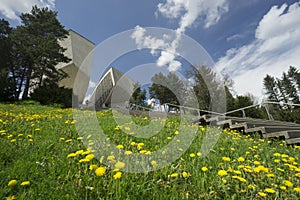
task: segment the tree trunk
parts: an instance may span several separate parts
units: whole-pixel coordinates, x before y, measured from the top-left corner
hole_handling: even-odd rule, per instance
[[[26,79],[25,86],[22,97],[22,101],[23,100],[29,99],[28,98],[30,83],[31,79],[32,69],[30,66],[29,69],[28,68]]]

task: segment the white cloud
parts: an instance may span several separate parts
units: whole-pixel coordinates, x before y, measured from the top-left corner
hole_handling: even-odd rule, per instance
[[[94,88],[95,87],[97,83],[90,80],[89,83],[88,89],[89,88]]]
[[[138,49],[146,48],[150,48],[151,49],[150,53],[154,55],[158,50],[161,50],[159,55],[160,55],[156,62],[157,66],[159,67],[168,66],[169,71],[175,71],[181,68],[181,64],[180,62],[175,60],[176,49],[177,47],[177,42],[175,38],[172,42],[172,37],[168,35],[164,34],[162,38],[157,38],[152,36],[146,35],[146,29],[143,28],[139,26],[136,26],[134,31],[131,35],[131,38],[134,39]]]
[[[48,7],[52,9],[55,7],[55,0],[1,0],[0,7],[0,12],[6,17],[11,20],[19,20],[19,14],[24,13],[30,12],[30,11],[32,8],[32,6],[36,5],[39,7]]]
[[[263,92],[263,79],[267,73],[268,74],[278,77],[291,66],[300,67],[300,62],[299,58],[300,52],[300,3],[295,3],[289,6],[286,3],[279,7],[274,5],[265,16],[261,20],[256,30],[255,39],[250,43],[239,48],[229,49],[224,57],[220,58],[216,65],[218,70],[222,70],[229,74],[235,82],[235,88],[238,94],[245,94],[246,92],[250,92],[256,96],[262,96]]]
[[[164,66],[168,66],[169,71],[175,71],[180,69],[182,64],[176,59],[178,55],[177,51],[178,45],[182,35],[185,31],[187,27],[188,28],[200,17],[202,18],[204,23],[204,27],[207,28],[217,23],[220,19],[221,15],[228,11],[228,3],[224,0],[212,0],[208,1],[204,0],[166,0],[166,3],[158,3],[156,15],[160,13],[164,16],[170,19],[179,19],[179,23],[178,27],[175,31],[177,36],[171,41],[169,36],[166,35],[161,39],[149,36],[146,36],[146,30],[139,26],[136,27],[134,32],[131,36],[135,41],[139,49],[140,48],[150,48],[153,55],[157,49],[162,49],[160,56],[157,61],[157,65],[160,67]]]
[[[195,22],[197,18],[202,17],[204,22],[204,27],[207,28],[217,23],[220,19],[221,15],[228,11],[228,4],[226,0],[209,0],[211,1],[203,0],[167,0],[165,4],[162,3],[158,4],[158,11],[163,15],[168,18],[180,18],[179,26],[178,30],[185,33],[185,29],[191,26]]]

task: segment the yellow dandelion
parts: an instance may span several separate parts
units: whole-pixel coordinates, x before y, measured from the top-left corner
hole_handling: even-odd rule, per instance
[[[9,196],[5,199],[8,200],[15,200],[16,199],[15,196]]]
[[[130,150],[124,152],[125,155],[129,155],[132,154],[132,151],[128,151]]]
[[[30,185],[30,181],[25,181],[20,184],[21,186],[25,186]]]
[[[89,166],[90,171],[91,170],[94,170],[98,168],[99,167],[95,164],[93,164]]]
[[[300,187],[297,187],[292,190],[295,192],[300,193]]]
[[[115,165],[116,170],[117,169],[121,169],[125,167],[125,163],[123,162],[118,161]]]
[[[253,164],[258,165],[260,165],[260,162],[258,161],[254,161]]]
[[[200,169],[204,172],[208,171],[208,168],[207,167],[203,167]]]
[[[222,183],[225,184],[227,183],[227,180],[223,178],[222,179]]]
[[[246,160],[242,157],[239,157],[238,160],[238,162],[244,162]]]
[[[242,174],[241,171],[237,170],[233,170],[233,174],[234,173],[239,175]]]
[[[105,174],[106,170],[106,168],[101,166],[102,167],[98,167],[95,171],[96,175],[99,176],[103,176]]]
[[[223,176],[227,175],[227,172],[224,170],[219,170],[218,173],[219,176]]]
[[[268,195],[266,193],[262,192],[258,192],[258,195],[262,197],[266,197]]]
[[[274,153],[273,156],[278,157],[282,156],[281,155],[280,153]]]
[[[77,154],[75,153],[72,153],[68,154],[67,158],[75,157]]]
[[[284,191],[286,191],[287,190],[286,186],[280,186],[280,189]]]
[[[251,185],[246,186],[249,188],[247,189],[254,190],[255,188],[255,186],[250,184]]]
[[[271,178],[275,177],[275,175],[271,173],[266,175],[268,176],[267,177]]]
[[[184,171],[183,173],[182,171],[182,177],[185,178],[186,178],[190,175],[188,173]]]
[[[10,182],[9,180],[8,186],[13,186],[17,184],[17,180],[11,180]]]
[[[287,180],[283,180],[283,184],[288,187],[292,187],[293,185],[293,183]]]
[[[194,153],[191,153],[190,156],[192,158],[196,156]]]
[[[175,178],[173,177],[178,177],[178,173],[174,173],[169,176],[172,177]]]
[[[84,158],[90,161],[93,159],[94,159],[95,155],[94,157],[94,154],[89,154]]]
[[[116,174],[112,177],[115,179],[120,179],[122,175],[122,172],[118,172],[120,171],[116,172]]]
[[[137,144],[134,142],[129,143],[132,145],[130,146],[135,146]]]
[[[157,162],[154,160],[153,161],[152,159],[151,164],[155,169],[158,165]]]
[[[121,144],[120,144],[118,145],[117,146],[118,149],[123,149],[125,147]]]
[[[229,162],[231,159],[228,157],[222,157],[222,160],[226,162]]]
[[[268,193],[275,193],[275,190],[271,188],[266,188],[264,191]]]
[[[284,172],[284,170],[280,168],[277,168],[278,171],[283,172]]]
[[[80,158],[79,163],[86,163],[90,161],[89,159],[83,158],[85,159],[81,159]]]
[[[202,156],[202,153],[201,152],[197,152],[197,156],[200,157]]]

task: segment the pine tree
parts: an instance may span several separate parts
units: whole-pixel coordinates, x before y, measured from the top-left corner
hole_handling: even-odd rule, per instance
[[[137,104],[135,105],[145,106],[146,95],[146,91],[145,89],[141,90],[141,87],[139,83],[137,83],[139,82],[135,83],[133,87],[134,91],[130,99],[130,103]]]
[[[0,101],[13,101],[17,99],[17,97],[15,93],[15,85],[13,80],[9,73],[10,72],[10,68],[12,64],[12,45],[9,36],[12,30],[10,26],[8,21],[1,19],[0,22]]]
[[[13,48],[15,60],[13,72],[17,83],[19,92],[24,87],[22,99],[27,99],[29,94],[29,89],[34,86],[41,86],[45,77],[51,81],[56,82],[67,76],[61,71],[56,69],[55,66],[60,62],[67,62],[70,60],[62,53],[66,50],[60,46],[58,42],[60,40],[66,38],[68,33],[57,19],[57,13],[47,8],[39,8],[35,5],[29,13],[22,13],[20,16],[22,25],[13,30],[12,35]]]

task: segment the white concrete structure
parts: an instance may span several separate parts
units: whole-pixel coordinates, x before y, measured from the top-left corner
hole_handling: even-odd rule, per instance
[[[90,77],[89,76],[92,60],[92,56],[89,56],[85,62],[87,66],[81,66],[83,62],[94,48],[94,43],[72,30],[69,30],[69,35],[65,40],[60,41],[60,45],[67,49],[63,54],[72,60],[68,63],[59,63],[55,68],[60,69],[67,73],[69,77],[66,78],[59,82],[59,86],[63,86],[67,88],[73,88],[76,77],[78,74],[77,80],[81,81],[80,85],[79,83],[80,88],[76,88],[79,103],[82,102],[86,92],[89,82]],[[80,67],[85,67],[85,73],[78,73]]]
[[[94,90],[91,96],[91,104],[94,104],[96,109],[100,109],[104,107],[109,107],[120,106],[125,107],[127,102],[127,105],[133,92],[134,85],[134,81],[115,68],[111,67],[102,77],[97,85]]]
[[[72,88],[75,95],[76,95],[78,104],[82,104],[87,92],[88,87],[90,79],[90,74],[92,66],[94,43],[72,30],[69,30],[69,36],[61,42],[60,40],[60,45],[67,50],[63,53],[72,60],[68,63],[59,63],[55,68],[60,69],[67,73],[69,77],[66,78],[59,82],[59,86],[63,86],[67,88]],[[110,107],[117,104],[123,106],[129,99],[133,92],[134,81],[133,81],[128,77],[118,70],[111,67],[103,76],[95,88],[91,96],[89,104],[95,104],[96,109],[99,109],[103,107]],[[75,81],[81,81],[78,84],[74,85]]]

